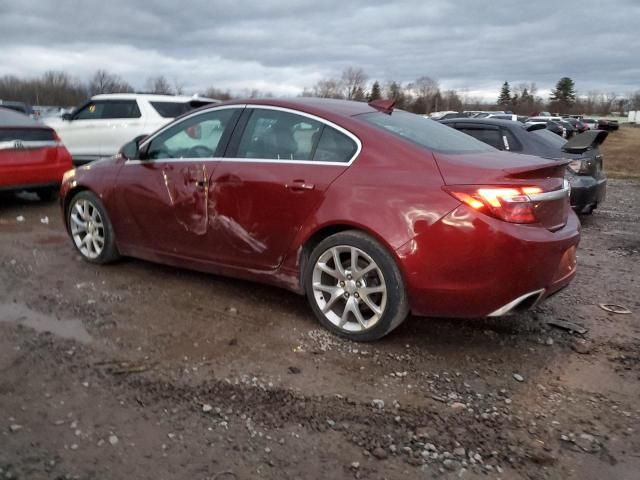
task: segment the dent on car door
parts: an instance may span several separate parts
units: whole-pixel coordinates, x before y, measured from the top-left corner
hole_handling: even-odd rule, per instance
[[[115,236],[129,245],[149,250],[198,258],[206,258],[207,245],[202,242],[207,231],[208,219],[207,201],[209,194],[209,178],[214,170],[218,156],[222,155],[229,133],[233,128],[241,110],[237,108],[225,108],[191,116],[167,128],[141,147],[140,159],[127,161],[118,178],[118,189],[122,213]]]
[[[322,201],[326,190],[334,179],[344,172],[357,150],[356,140],[344,132],[313,118],[293,112],[264,107],[246,110],[237,127],[225,157],[218,165],[211,180],[209,203],[209,234],[212,259],[219,263],[261,270],[272,270],[280,265],[297,232]]]

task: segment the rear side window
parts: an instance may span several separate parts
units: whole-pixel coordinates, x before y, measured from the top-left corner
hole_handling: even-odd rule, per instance
[[[505,149],[499,130],[495,129],[471,128],[460,128],[459,130],[464,133],[471,136],[480,141],[486,144],[498,149],[503,150]]]
[[[277,110],[261,109],[255,109],[251,114],[240,140],[236,157],[241,158],[288,160],[312,160],[313,148],[319,137],[324,124],[307,117]]]
[[[107,101],[104,105],[102,114],[102,118],[107,119],[130,118],[140,118],[141,114],[136,101],[134,100],[117,100],[115,101]]]
[[[357,149],[357,145],[351,138],[331,127],[325,126],[320,136],[313,158],[314,161],[323,162],[335,162],[346,163],[350,161]]]
[[[157,101],[155,102],[149,102],[152,106],[157,112],[158,114],[164,118],[174,118],[179,116],[191,110],[191,106],[187,103],[183,102],[165,102]]]
[[[410,142],[434,151],[446,153],[475,153],[492,151],[492,147],[465,134],[431,119],[399,110],[395,110],[390,114],[376,112],[361,114],[356,117],[374,126]]]

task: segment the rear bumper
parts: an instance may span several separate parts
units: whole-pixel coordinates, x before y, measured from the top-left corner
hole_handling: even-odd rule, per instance
[[[605,200],[606,194],[607,178],[596,178],[589,176],[572,176],[568,178],[571,185],[571,189],[570,202],[572,207],[579,213],[595,208]]]
[[[538,226],[510,224],[473,211],[465,206],[460,206],[433,226],[397,251],[406,281],[411,310],[417,315],[467,318],[503,315],[512,311],[531,306],[555,293],[570,283],[576,272],[576,248],[579,242],[579,220],[571,211],[566,225],[562,229],[552,232]]]

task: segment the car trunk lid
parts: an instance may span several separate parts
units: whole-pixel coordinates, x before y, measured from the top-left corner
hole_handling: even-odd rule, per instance
[[[444,181],[447,186],[464,186],[467,190],[475,185],[481,188],[513,188],[527,193],[537,222],[549,230],[554,231],[563,227],[566,223],[570,211],[568,182],[563,178],[568,160],[550,160],[537,157],[496,151],[488,153],[456,155],[442,154],[434,155]]]

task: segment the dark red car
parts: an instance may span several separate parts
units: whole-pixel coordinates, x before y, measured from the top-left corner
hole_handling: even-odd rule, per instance
[[[0,191],[28,191],[37,193],[41,199],[51,199],[57,194],[64,173],[72,168],[71,156],[58,137],[54,130],[24,115],[8,109],[0,108]]]
[[[393,109],[389,102],[364,103],[317,99],[232,101],[188,113],[145,139],[125,145],[120,155],[79,168],[62,186],[62,207],[70,235],[83,257],[96,264],[111,261],[122,255],[277,285],[305,295],[321,323],[334,332],[360,342],[378,339],[399,325],[408,315],[466,317],[496,316],[531,306],[567,285],[575,274],[579,224],[569,205],[569,189],[564,179],[565,163],[498,151],[476,139],[420,116]]]

